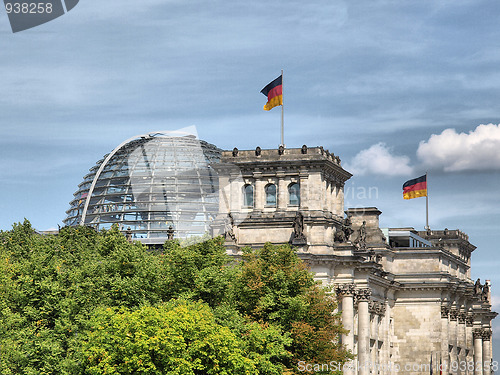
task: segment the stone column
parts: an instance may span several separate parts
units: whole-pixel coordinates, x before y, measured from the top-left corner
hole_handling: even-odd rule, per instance
[[[370,325],[370,331],[369,338],[370,336],[369,347],[369,356],[371,364],[377,364],[377,349],[376,351],[378,336],[378,323],[377,306],[378,302],[374,301],[369,301]],[[373,350],[372,351],[371,340],[374,340]]]
[[[325,180],[324,183],[325,190],[324,205],[323,210],[326,211],[331,211],[331,184],[329,181]]]
[[[370,365],[369,349],[370,339],[370,325],[369,302],[371,294],[371,289],[366,288],[357,290],[358,310],[358,354],[359,368],[358,375],[368,375],[370,371],[369,365]]]
[[[305,169],[301,169],[299,179],[300,196],[300,200],[299,204],[301,209],[306,210],[310,207],[308,206],[309,196],[309,187],[308,174]]]
[[[350,283],[351,284],[338,284],[336,287],[336,293],[340,300],[341,298],[342,318],[342,322],[345,329],[349,331],[348,333],[342,335],[342,344],[344,344],[348,350],[353,351],[354,347],[354,338],[353,334],[354,330],[354,284]]]
[[[449,369],[450,363],[448,362],[449,356],[448,357],[449,349],[449,314],[450,310],[447,305],[442,305],[441,308],[441,354],[443,369],[441,374],[446,375],[449,373]]]
[[[474,375],[483,375],[482,366],[483,357],[482,350],[483,343],[482,340],[482,329],[479,328],[475,328],[473,332],[474,342]]]
[[[336,183],[331,182],[331,188],[329,193],[330,195],[330,205],[329,210],[334,214],[338,214],[336,211],[336,201],[337,189],[337,185],[334,184]]]
[[[338,284],[335,289],[338,297],[341,301],[342,307],[341,305],[342,322],[344,329],[348,330],[349,332],[345,334],[342,334],[341,340],[343,345],[354,354],[354,298],[355,288],[354,284],[350,283],[348,284]],[[350,375],[354,374],[354,369],[351,369],[346,366],[344,373]]]
[[[389,354],[390,348],[390,339],[389,335],[390,335],[389,325],[390,323],[388,307],[386,302],[382,303],[381,315],[382,320],[381,325],[382,328],[381,333],[383,342],[380,355],[380,359],[383,371],[382,374],[384,375],[389,374],[389,361],[390,359]]]
[[[344,186],[342,186],[338,185],[336,189],[337,195],[336,193],[335,206],[335,211],[339,216],[343,217],[344,209]]]
[[[465,312],[459,312],[458,317],[457,343],[458,348],[460,348],[460,352],[459,352],[457,360],[458,360],[459,368],[457,372],[459,374],[465,374],[465,371],[462,371],[463,367],[462,363],[465,363],[466,359],[466,324],[465,326],[467,316]]]
[[[373,353],[372,356],[372,364],[379,366],[383,364],[384,358],[383,352],[384,348],[384,335],[385,333],[383,324],[384,324],[383,316],[385,312],[385,305],[381,302],[374,302],[373,308],[374,318],[374,330],[371,337],[375,340]],[[376,368],[374,373],[381,373]]]
[[[242,195],[243,197],[242,187],[238,181],[236,176],[232,176],[229,180],[230,186],[229,185],[230,190],[229,199],[230,200],[228,210],[231,212],[238,212],[241,210],[242,204]]]
[[[449,343],[452,347],[450,355],[450,361],[451,361],[450,365],[453,363],[458,363],[457,349],[458,339],[457,335],[458,329],[458,311],[453,306],[450,310],[449,331]]]
[[[277,204],[277,209],[281,210],[285,210],[287,208],[288,204],[288,186],[287,181],[283,178],[279,178],[278,182],[277,191],[278,189]]]
[[[473,329],[473,321],[474,319],[472,314],[469,314],[466,319],[466,347],[468,351],[468,354],[466,358],[466,362],[471,364],[474,360],[473,354],[474,352]]]
[[[256,179],[254,189],[254,206],[256,210],[260,210],[261,212],[264,208],[265,204],[265,186],[267,182],[260,179]]]
[[[490,375],[491,373],[491,362],[492,358],[491,357],[491,337],[492,331],[488,328],[482,330],[482,342],[483,346],[482,350],[483,368],[483,375]]]

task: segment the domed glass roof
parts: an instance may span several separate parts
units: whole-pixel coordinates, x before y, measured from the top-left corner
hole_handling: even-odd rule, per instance
[[[218,210],[218,177],[211,164],[219,162],[222,151],[210,143],[199,140],[193,135],[173,136],[167,132],[157,132],[135,137],[121,144],[97,163],[84,178],[73,198],[64,223],[69,226],[88,225],[98,229],[109,229],[115,222],[123,232],[130,228],[133,239],[138,239],[145,243],[163,243],[167,238],[167,231],[172,225],[176,238],[184,238],[206,234],[209,229],[210,222],[215,218]]]

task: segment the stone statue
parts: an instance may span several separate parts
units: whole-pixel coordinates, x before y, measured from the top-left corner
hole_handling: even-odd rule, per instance
[[[336,243],[337,242],[343,243],[344,242],[348,242],[350,237],[353,232],[351,222],[349,217],[347,217],[342,224],[340,228],[336,231],[334,239]]]
[[[234,232],[234,220],[230,211],[224,221],[224,236],[226,240],[231,239],[236,242],[236,238]]]
[[[474,288],[474,295],[479,296],[482,294],[482,286],[480,282],[480,281],[479,277],[475,283]]]
[[[348,216],[344,221],[343,227],[343,231],[345,236],[345,241],[347,242],[354,231],[353,232],[351,220]]]
[[[126,239],[128,242],[132,242],[132,234],[131,229],[132,228],[128,227],[126,233]]]
[[[358,237],[356,241],[360,249],[366,249],[366,242],[367,234],[366,225],[366,221],[363,221],[363,222],[359,229],[358,230]]]
[[[175,232],[172,226],[173,225],[170,225],[167,231],[167,239],[169,240],[173,240],[174,238],[174,234]]]
[[[300,211],[297,211],[296,215],[293,222],[293,231],[294,229],[292,244],[295,243],[301,243],[306,241],[306,239],[304,233],[304,220],[303,216]]]
[[[334,242],[342,243],[346,242],[345,234],[343,230],[343,225],[341,228],[337,229],[334,235]]]
[[[487,282],[486,282],[482,289],[482,293],[481,296],[483,301],[488,302],[489,302],[489,286]]]

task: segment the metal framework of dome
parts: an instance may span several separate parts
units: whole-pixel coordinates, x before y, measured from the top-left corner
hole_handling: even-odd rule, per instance
[[[133,137],[122,143],[92,167],[75,193],[64,223],[69,226],[84,225],[91,226],[98,230],[110,228],[114,224],[118,224],[121,231],[130,230],[133,239],[137,239],[144,243],[159,244],[167,239],[169,227],[172,226],[176,238],[185,238],[202,235],[209,231],[210,223],[218,213],[218,177],[211,165],[220,161],[221,151],[215,146],[188,134],[177,135],[170,132],[154,132]]]

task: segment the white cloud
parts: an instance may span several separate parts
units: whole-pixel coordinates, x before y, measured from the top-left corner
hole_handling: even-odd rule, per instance
[[[455,129],[445,129],[440,135],[432,134],[428,141],[421,141],[417,151],[417,155],[424,165],[431,168],[438,168],[448,172],[454,172],[470,170],[500,170],[500,125],[489,124],[487,125],[480,125],[474,130],[467,133],[457,133]]]
[[[384,143],[380,142],[366,149],[359,152],[346,167],[347,170],[356,175],[360,175],[371,174],[392,176],[403,175],[408,175],[412,173],[413,169],[409,164],[410,160],[408,156],[399,156],[391,154],[392,150]]]

